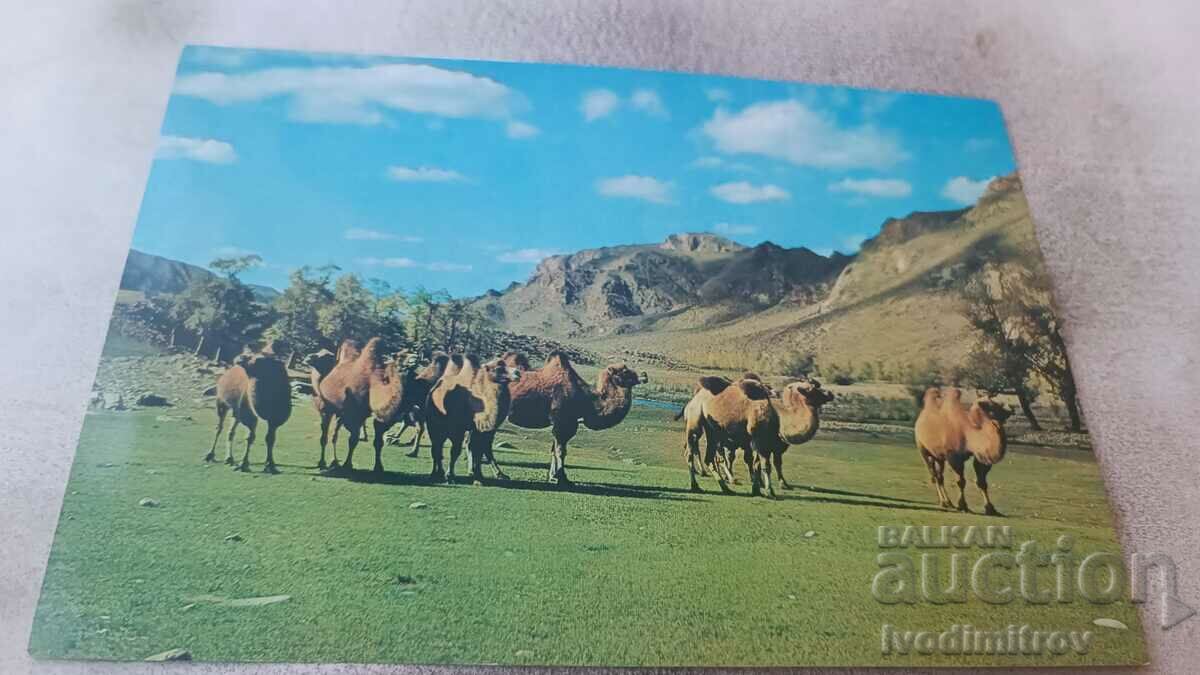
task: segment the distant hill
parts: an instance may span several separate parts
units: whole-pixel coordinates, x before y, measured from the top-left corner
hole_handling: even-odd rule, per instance
[[[172,294],[182,292],[193,280],[214,277],[214,273],[201,267],[132,249],[130,249],[120,283],[120,290],[135,291],[150,294]],[[259,302],[269,303],[279,296],[279,292],[269,287],[251,284],[250,286]]]
[[[506,329],[570,341],[603,354],[632,348],[659,353],[699,366],[765,368],[792,353],[815,353],[820,364],[858,365],[882,363],[887,369],[923,364],[932,357],[949,366],[961,361],[974,340],[962,315],[958,289],[963,279],[986,261],[1020,264],[1042,272],[1040,254],[1018,177],[996,178],[974,208],[939,212],[920,212],[886,220],[855,256],[822,256],[806,248],[784,248],[768,241],[750,248],[709,233],[674,234],[661,243],[600,248],[546,258],[527,281],[476,299],[476,304]]]

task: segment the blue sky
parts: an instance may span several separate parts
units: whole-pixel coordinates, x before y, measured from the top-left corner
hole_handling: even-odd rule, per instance
[[[709,231],[750,245],[769,240],[785,246],[851,253],[888,218],[919,210],[951,210],[974,202],[990,178],[1016,168],[998,106],[989,101],[673,73],[536,64],[370,57],[189,47],[183,52],[132,247],[205,266],[215,257],[254,251],[265,263],[243,275],[246,280],[282,288],[292,268],[328,264],[409,289],[419,284],[466,296],[526,279],[544,255],[607,245],[658,242],[671,233]]]

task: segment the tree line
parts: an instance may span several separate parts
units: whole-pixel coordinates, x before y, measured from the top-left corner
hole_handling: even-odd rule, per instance
[[[335,350],[343,340],[380,336],[387,350],[412,349],[426,355],[436,350],[490,352],[498,334],[491,321],[463,300],[453,298],[444,290],[430,290],[419,286],[409,292],[379,279],[363,279],[354,273],[342,273],[338,266],[302,267],[293,271],[283,292],[270,303],[260,302],[239,275],[262,262],[258,255],[214,259],[209,265],[217,275],[194,278],[182,293],[148,298],[149,309],[156,322],[165,327],[171,346],[183,346],[181,336],[186,334],[195,353],[219,358],[230,357],[247,345],[270,340],[287,345],[288,353],[307,354],[323,349]]]

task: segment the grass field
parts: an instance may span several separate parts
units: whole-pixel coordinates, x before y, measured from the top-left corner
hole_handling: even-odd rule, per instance
[[[690,494],[673,411],[638,406],[623,424],[608,432],[580,431],[567,460],[577,487],[563,492],[544,482],[549,435],[506,427],[496,440],[515,445],[496,454],[514,480],[501,486],[427,484],[428,450],[410,460],[395,446],[385,450],[386,475],[380,480],[319,477],[313,469],[317,454],[315,417],[307,401],[298,401],[276,449],[282,475],[243,474],[200,462],[210,443],[215,415],[208,409],[175,408],[165,412],[91,413],[86,418],[29,646],[35,657],[137,660],[173,648],[188,649],[196,660],[245,661],[674,665],[1141,663],[1145,660],[1137,614],[1131,604],[986,605],[879,604],[871,596],[879,525],[1009,524],[1017,541],[1033,538],[1048,546],[1063,532],[1075,536],[1077,551],[1118,550],[1098,469],[1087,453],[1015,450],[992,474],[994,498],[1005,519],[940,511],[910,440],[824,433],[788,453],[785,467],[796,488],[776,500],[719,494],[710,480],[705,494]],[[974,657],[880,656],[880,630],[885,622],[907,629],[942,630],[957,622],[1001,630],[1010,623],[1097,633],[1087,655]],[[276,605],[222,601],[288,595]],[[1129,631],[1093,626],[1098,617],[1118,619]],[[261,432],[253,457],[258,471],[264,456]],[[357,464],[370,468],[371,450],[360,448]],[[157,508],[138,505],[144,497],[159,501]]]

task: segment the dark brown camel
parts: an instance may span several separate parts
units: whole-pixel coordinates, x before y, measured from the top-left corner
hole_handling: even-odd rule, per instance
[[[504,422],[510,411],[510,373],[503,360],[480,365],[477,357],[454,355],[445,373],[433,386],[424,405],[425,424],[430,438],[433,467],[431,473],[433,479],[453,483],[455,479],[455,467],[462,450],[464,438],[470,433],[469,447],[472,477],[476,482],[482,482],[482,465],[485,461],[491,464],[498,478],[507,479],[492,455],[491,444],[497,429]],[[448,473],[443,463],[443,446],[448,439],[451,445]]]

